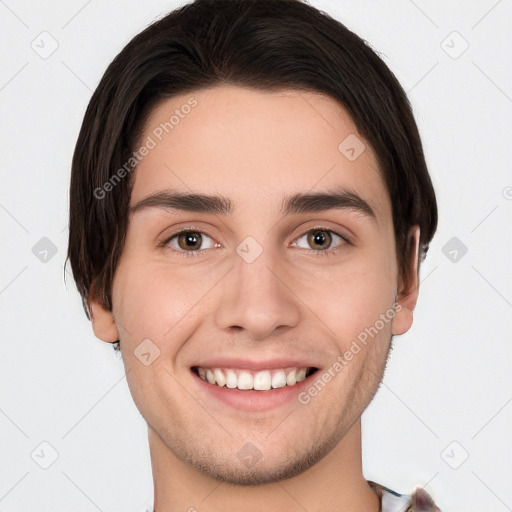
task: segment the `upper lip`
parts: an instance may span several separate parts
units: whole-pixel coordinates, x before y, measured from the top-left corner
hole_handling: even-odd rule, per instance
[[[305,368],[319,368],[319,366],[313,362],[304,359],[288,358],[277,358],[261,360],[256,359],[219,357],[220,358],[205,359],[191,367],[214,368],[229,368],[244,369],[253,371],[257,371],[269,369],[277,369],[290,367]]]

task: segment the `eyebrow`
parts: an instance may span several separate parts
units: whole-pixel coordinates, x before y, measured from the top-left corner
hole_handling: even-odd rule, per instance
[[[343,189],[333,191],[306,193],[298,193],[284,198],[281,209],[283,215],[324,211],[334,209],[344,209],[354,211],[376,220],[376,215],[369,203],[352,191]],[[232,201],[226,197],[218,195],[209,195],[197,193],[186,193],[164,190],[149,195],[129,208],[131,214],[150,208],[173,209],[192,212],[227,215],[232,215],[234,210]]]

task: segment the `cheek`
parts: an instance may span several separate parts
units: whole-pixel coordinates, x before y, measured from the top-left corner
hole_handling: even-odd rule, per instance
[[[319,287],[313,296],[314,310],[323,321],[336,333],[336,337],[341,340],[343,344],[348,343],[367,328],[371,328],[380,318],[381,314],[393,315],[390,309],[393,305],[396,292],[396,284],[397,268],[393,252],[383,243],[381,249],[367,254],[362,253],[345,265],[329,272],[328,284],[324,287]],[[379,321],[379,326],[383,336],[390,332],[388,322],[383,327]]]
[[[187,297],[184,291],[184,283],[180,283],[179,279],[173,278],[173,270],[158,267],[146,261],[133,260],[128,263],[120,265],[114,281],[113,290],[113,304],[120,316],[124,318],[127,324],[131,324],[133,327],[143,325],[145,320],[153,321],[155,317],[162,318],[163,313],[169,319],[183,314],[186,310],[186,303]]]
[[[161,262],[151,262],[135,258],[120,265],[114,281],[113,290],[113,305],[114,315],[119,324],[120,332],[124,333],[124,340],[133,347],[146,338],[153,339],[163,353],[173,349],[172,340],[183,335],[204,311],[205,305],[209,303],[209,296],[218,278],[213,272],[192,270],[183,271]]]
[[[178,283],[174,282],[171,277],[157,271],[148,263],[132,261],[129,265],[125,263],[119,266],[113,285],[113,306],[114,316],[129,337],[139,339],[146,337],[151,338],[160,338],[186,311],[186,305],[183,299],[183,294]]]

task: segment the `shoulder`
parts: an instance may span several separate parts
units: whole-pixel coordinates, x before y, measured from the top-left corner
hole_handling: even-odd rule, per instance
[[[368,481],[368,483],[378,495],[381,501],[381,512],[441,512],[428,492],[424,489],[417,486],[411,495],[403,494],[398,493],[382,485],[372,481]]]

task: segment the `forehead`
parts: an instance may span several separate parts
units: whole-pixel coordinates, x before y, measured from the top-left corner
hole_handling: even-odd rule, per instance
[[[278,211],[284,195],[289,196],[295,193],[314,192],[342,187],[363,197],[382,218],[390,213],[389,197],[373,150],[357,131],[356,127],[346,110],[334,99],[319,93],[291,90],[267,92],[234,86],[218,86],[164,100],[150,114],[136,149],[145,146],[150,148],[140,160],[135,171],[131,200],[131,206],[149,195],[162,190],[173,190],[185,193],[193,192],[222,195],[231,198],[235,211],[245,207],[263,207]]]

